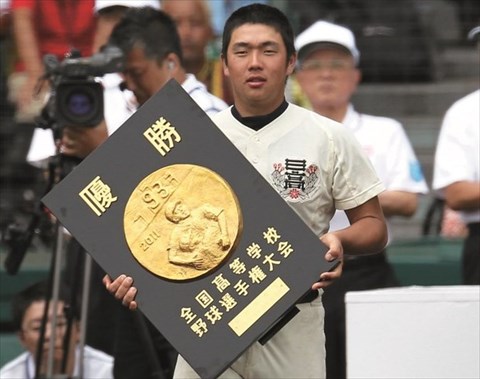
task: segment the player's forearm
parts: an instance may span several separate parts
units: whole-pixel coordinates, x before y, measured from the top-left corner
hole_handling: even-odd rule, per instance
[[[446,202],[449,207],[454,210],[466,210],[464,211],[480,209],[480,182],[466,181],[460,181],[462,182],[457,182],[450,185],[445,189],[445,196]]]
[[[388,238],[386,225],[382,219],[374,217],[365,217],[344,229],[334,232],[334,234],[338,236],[342,243],[344,254],[349,255],[355,255],[374,254],[383,250],[386,244]]]

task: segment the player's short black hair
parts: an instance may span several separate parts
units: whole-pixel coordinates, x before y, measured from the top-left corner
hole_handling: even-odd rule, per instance
[[[245,24],[263,24],[271,27],[281,34],[287,53],[287,62],[295,52],[294,41],[294,33],[291,25],[285,14],[277,8],[269,5],[259,3],[255,3],[240,8],[233,12],[227,20],[223,31],[222,48],[222,53],[226,63],[227,52],[233,31],[237,28]]]

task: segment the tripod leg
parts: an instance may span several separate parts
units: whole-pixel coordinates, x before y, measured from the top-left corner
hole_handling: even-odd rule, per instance
[[[58,223],[57,230],[57,238],[55,252],[55,260],[53,278],[52,303],[52,309],[54,310],[52,313],[51,338],[51,341],[55,341],[56,328],[57,322],[57,313],[56,311],[59,297],[59,293],[61,276],[62,260],[64,240],[64,231],[62,226]],[[53,361],[55,344],[50,342],[48,354],[47,375],[48,379],[53,377]]]
[[[80,340],[79,344],[80,350],[79,375],[79,379],[83,379],[84,374],[83,371],[84,353],[84,349],[86,337],[86,333],[88,321],[88,308],[90,288],[90,282],[92,263],[92,259],[89,254],[85,253],[84,275],[83,279],[81,316],[80,327]]]

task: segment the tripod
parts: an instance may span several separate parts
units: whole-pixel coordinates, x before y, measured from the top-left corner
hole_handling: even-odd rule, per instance
[[[61,279],[61,274],[64,258],[64,244],[67,234],[62,226],[56,222],[53,248],[53,252],[47,277],[43,284],[38,283],[35,288],[43,288],[41,295],[37,300],[44,300],[45,305],[40,324],[35,359],[35,378],[45,375],[49,378],[65,377],[68,356],[72,357],[70,343],[73,326],[78,327],[75,323],[79,320],[77,308],[78,304],[73,300],[78,290],[79,276],[83,275],[83,288],[82,292],[85,296],[82,300],[82,316],[88,312],[88,295],[89,291],[91,259],[87,256],[83,272],[76,272],[71,294],[63,293],[64,296],[60,299],[60,289],[63,285]],[[4,263],[6,271],[9,275],[15,275],[18,271],[34,237],[38,232],[40,224],[48,214],[38,199],[27,229],[23,230],[18,224],[12,224],[8,227],[7,232],[3,237],[9,248],[8,254]],[[50,159],[45,192],[49,191],[65,174],[63,170],[64,166],[60,156],[55,156]],[[81,317],[79,321],[82,325],[79,330],[75,330],[75,340],[79,341],[80,361],[78,365],[80,377],[83,377],[83,348],[85,343],[86,317]],[[63,339],[63,355],[61,362],[61,374],[57,374],[60,366],[60,362],[57,361],[54,374],[54,351],[57,346],[54,341],[58,341],[58,317],[62,317],[61,324]],[[46,339],[47,324],[50,326],[50,339],[49,348],[46,352],[43,348]],[[60,300],[64,305],[65,321],[61,315],[61,309]],[[52,228],[53,224],[50,219],[48,222]]]

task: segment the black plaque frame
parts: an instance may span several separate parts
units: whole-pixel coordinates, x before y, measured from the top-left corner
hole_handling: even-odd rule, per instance
[[[283,316],[291,311],[297,301],[307,293],[320,274],[333,268],[336,262],[326,262],[324,258],[327,248],[205,114],[176,81],[171,80],[133,115],[103,144],[91,154],[41,200],[104,270],[112,277],[125,273],[132,276],[138,289],[137,301],[141,310],[197,372],[203,378],[217,377],[244,351],[263,336]],[[226,262],[209,274],[195,280],[174,282],[162,279],[142,267],[133,256],[128,248],[123,230],[123,217],[126,204],[133,190],[143,178],[162,167],[182,163],[193,164],[209,168],[223,177],[230,185],[238,197],[243,216],[243,231],[237,246]],[[168,121],[181,136],[181,140],[163,157],[142,134],[161,117]],[[97,175],[108,186],[116,200],[100,215],[95,214],[78,195]],[[247,269],[259,264],[267,273],[267,279],[257,284],[251,283],[247,273],[234,273],[230,266],[236,259],[245,262]],[[273,252],[280,263],[270,272],[262,259],[254,261],[245,251],[253,242],[261,245],[264,254]],[[236,299],[236,306],[227,312],[218,302],[227,291]],[[223,313],[221,319],[212,324],[204,315],[213,304]],[[212,282],[221,273],[232,285],[221,293]],[[248,295],[243,296],[234,291],[234,285],[239,279],[249,284]],[[274,244],[268,244],[262,235],[273,227],[280,237]],[[196,299],[202,290],[213,299],[206,309]],[[193,323],[201,319],[208,328],[201,336],[192,329]],[[287,258],[280,254],[279,242],[290,244],[292,249]],[[188,307],[196,317],[188,323],[180,314]],[[255,303],[254,316],[244,316],[250,303]],[[245,325],[235,330],[229,325],[234,319]]]

